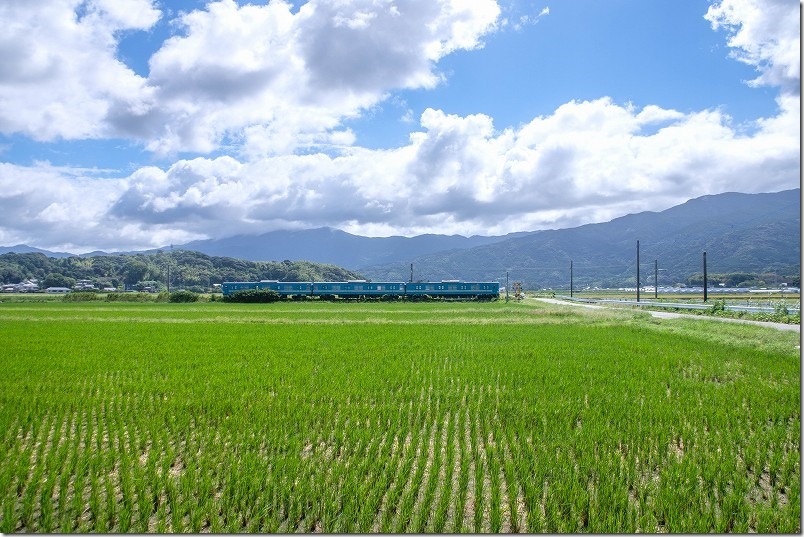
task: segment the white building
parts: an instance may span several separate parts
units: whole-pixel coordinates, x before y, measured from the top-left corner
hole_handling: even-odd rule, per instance
[[[49,287],[44,291],[47,293],[67,293],[71,292],[71,289],[66,287]]]

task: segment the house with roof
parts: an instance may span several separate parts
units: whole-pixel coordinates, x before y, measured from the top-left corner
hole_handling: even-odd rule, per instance
[[[66,287],[48,287],[45,291],[46,293],[55,294],[63,293],[67,293],[71,292],[71,289]]]

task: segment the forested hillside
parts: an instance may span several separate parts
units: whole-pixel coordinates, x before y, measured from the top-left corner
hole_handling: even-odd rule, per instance
[[[9,253],[0,255],[0,283],[14,283],[33,278],[38,279],[41,287],[61,286],[71,287],[79,280],[90,280],[97,288],[112,287],[143,288],[147,286],[160,290],[167,286],[169,270],[171,289],[186,288],[204,290],[224,281],[252,281],[266,279],[289,281],[333,280],[338,281],[360,278],[358,274],[336,266],[303,261],[255,262],[225,257],[215,257],[192,251],[177,250],[152,254],[122,255],[107,255],[88,257],[51,258],[39,253]]]

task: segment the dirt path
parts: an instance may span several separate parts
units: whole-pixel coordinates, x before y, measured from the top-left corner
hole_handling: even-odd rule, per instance
[[[800,332],[800,325],[779,323],[755,321],[742,319],[736,319],[720,317],[696,315],[674,313],[661,311],[643,310],[651,314],[654,318],[667,319],[685,318],[694,319],[707,319],[728,322],[758,325],[773,328],[780,330]],[[604,306],[566,301],[557,299],[539,298],[535,299],[547,303],[560,305],[581,307],[593,309],[622,309],[620,308],[608,308]]]

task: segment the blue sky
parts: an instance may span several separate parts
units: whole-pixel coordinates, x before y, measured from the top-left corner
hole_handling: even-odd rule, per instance
[[[693,197],[727,191],[766,192],[800,186],[799,4],[786,0],[653,1],[631,0],[474,0],[376,0],[268,2],[137,0],[43,0],[35,5],[15,0],[0,5],[0,20],[8,30],[0,49],[9,62],[0,72],[0,245],[26,244],[75,252],[155,247],[197,239],[327,225],[364,235],[439,233],[490,234],[581,225],[644,210],[662,210]]]
[[[498,128],[523,124],[540,115],[547,115],[569,100],[592,100],[608,95],[617,103],[633,102],[638,106],[653,104],[686,112],[720,107],[737,122],[751,121],[774,113],[776,91],[751,88],[743,82],[756,76],[753,67],[730,59],[722,32],[714,32],[703,16],[711,2],[704,1],[675,2],[671,0],[638,2],[586,0],[559,3],[531,2],[530,15],[549,7],[549,13],[523,29],[502,31],[487,39],[483,49],[456,52],[439,62],[439,69],[449,76],[445,83],[430,91],[401,91],[396,94],[417,114],[430,106],[449,113],[463,115],[482,113],[493,117]],[[373,115],[353,124],[362,145],[380,147],[404,143],[411,126],[399,123],[399,107],[392,102],[382,107],[385,113]],[[521,6],[511,5],[509,14],[516,19],[526,14]]]

